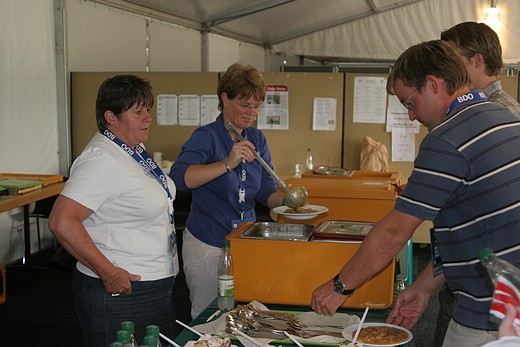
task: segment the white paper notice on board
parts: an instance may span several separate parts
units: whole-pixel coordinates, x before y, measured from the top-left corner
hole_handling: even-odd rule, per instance
[[[200,97],[197,95],[179,95],[179,125],[184,126],[196,126],[200,124]]]
[[[408,115],[408,110],[403,106],[395,95],[389,95],[387,113],[387,118],[386,131],[391,133],[394,129],[401,128],[408,129],[412,129],[415,134],[420,133],[420,124],[417,120],[411,121]]]
[[[288,88],[286,85],[266,85],[266,95],[263,108],[259,113],[257,119],[257,128],[260,129],[283,130],[289,130],[289,117],[288,104],[289,106],[288,97],[289,97]]]
[[[177,125],[178,109],[178,96],[171,94],[161,94],[157,96],[157,125]]]
[[[387,79],[384,77],[356,77],[354,81],[353,120],[354,123],[379,123],[384,124],[386,116],[386,83]]]
[[[415,134],[412,129],[398,128],[392,130],[391,136],[392,138],[392,157],[391,161],[398,162],[413,162],[415,158]]]
[[[220,112],[218,108],[219,101],[217,95],[201,95],[201,126],[208,124],[216,120]]]
[[[313,99],[313,130],[319,130],[334,131],[336,128],[336,106],[337,102],[336,98],[321,98],[317,97]]]

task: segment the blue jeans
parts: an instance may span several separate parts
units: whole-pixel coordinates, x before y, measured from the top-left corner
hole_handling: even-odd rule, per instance
[[[124,321],[133,321],[135,326],[135,335],[139,344],[143,341],[145,334],[146,325],[159,325],[161,333],[169,337],[173,337],[175,318],[173,306],[172,290],[174,281],[174,277],[153,281],[144,281],[132,282],[132,295],[112,296],[106,293],[103,284],[100,279],[84,275],[76,269],[74,273],[72,282],[75,304],[79,321],[84,337],[85,347],[101,347],[108,346],[111,342],[116,341],[116,332],[121,329],[120,324]]]

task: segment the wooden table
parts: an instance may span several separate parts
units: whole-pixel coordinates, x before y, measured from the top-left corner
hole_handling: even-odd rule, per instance
[[[24,229],[24,251],[25,265],[30,265],[31,259],[30,225],[30,219],[29,221],[30,214],[29,207],[31,203],[53,196],[60,194],[64,186],[64,182],[58,182],[43,187],[43,188],[20,195],[16,195],[0,196],[0,212],[4,212],[19,207],[23,207]]]

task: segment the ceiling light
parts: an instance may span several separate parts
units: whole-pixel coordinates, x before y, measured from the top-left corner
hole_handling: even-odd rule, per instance
[[[485,10],[484,21],[485,22],[492,22],[501,21],[501,13],[500,9],[496,7],[496,0],[491,0],[491,4],[490,7]]]

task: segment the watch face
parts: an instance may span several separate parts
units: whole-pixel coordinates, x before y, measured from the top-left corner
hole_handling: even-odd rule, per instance
[[[338,280],[334,281],[334,290],[339,293],[342,294],[345,288],[343,282],[342,284],[341,280],[337,279]]]

